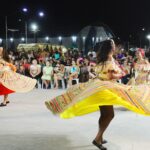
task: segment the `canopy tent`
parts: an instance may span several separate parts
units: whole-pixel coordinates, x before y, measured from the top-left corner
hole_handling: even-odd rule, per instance
[[[85,50],[84,51],[85,54],[97,44],[95,43],[101,42],[109,38],[114,38],[115,36],[109,27],[103,24],[96,24],[98,25],[93,25],[85,27],[80,31],[78,35],[79,49]]]

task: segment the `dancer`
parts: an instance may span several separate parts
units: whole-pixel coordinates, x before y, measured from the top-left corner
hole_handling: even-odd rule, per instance
[[[143,57],[145,57],[145,53],[144,50],[139,48],[136,53],[136,60],[135,60],[133,65],[133,69],[132,69],[134,74],[132,78],[129,80],[128,85],[136,85],[145,84],[149,84],[150,80],[149,76],[150,70],[150,64],[146,58]]]
[[[0,105],[1,107],[6,106],[9,102],[8,98],[8,94],[10,94],[16,92],[25,92],[29,91],[33,89],[37,81],[30,78],[26,77],[15,72],[16,71],[16,67],[13,65],[9,63],[9,58],[7,54],[7,51],[1,47],[0,48],[0,95],[4,95],[4,99],[2,103]]]
[[[93,144],[101,150],[105,150],[108,149],[103,146],[105,142],[103,139],[103,135],[114,116],[113,105],[121,105],[137,113],[145,115],[150,115],[150,88],[148,85],[132,86],[125,85],[115,82],[120,78],[125,75],[120,68],[114,59],[113,54],[115,49],[115,45],[113,40],[105,40],[101,46],[99,46],[99,51],[97,56],[98,64],[96,68],[97,76],[98,78],[86,83],[82,83],[75,85],[71,88],[67,90],[67,92],[49,101],[46,101],[45,103],[48,109],[56,115],[58,115],[62,118],[70,118],[87,114],[96,111],[100,108],[101,116],[99,120],[99,130],[94,140],[93,139]]]

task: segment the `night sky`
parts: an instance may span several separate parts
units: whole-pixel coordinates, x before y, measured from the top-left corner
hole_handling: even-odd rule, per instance
[[[101,23],[107,24],[112,30],[116,36],[124,40],[128,40],[130,34],[133,38],[138,36],[142,32],[142,28],[146,29],[144,34],[147,34],[149,32],[150,22],[150,0],[143,0],[139,2],[136,0],[93,0],[87,1],[79,0],[81,1],[75,0],[33,0],[26,1],[24,0],[6,0],[4,1],[2,0],[0,7],[0,34],[2,38],[5,34],[5,16],[8,15],[8,28],[16,28],[21,31],[15,35],[17,36],[24,33],[24,22],[26,19],[29,24],[35,20],[39,25],[40,30],[39,35],[44,36],[48,35],[51,36],[56,36],[60,35],[65,36],[74,35],[78,33],[83,27],[91,24],[96,22]],[[37,17],[37,10],[41,10],[45,12],[45,17],[41,18]],[[21,8],[25,6],[28,7],[29,11],[25,16],[21,11]],[[22,22],[17,20],[22,19]]]

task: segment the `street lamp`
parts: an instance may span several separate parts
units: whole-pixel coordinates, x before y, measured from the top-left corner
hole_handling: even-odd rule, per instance
[[[27,34],[28,30],[28,28],[27,19],[25,22],[25,34],[26,42],[27,44],[27,40],[28,32]],[[45,16],[44,12],[40,11],[38,14],[38,16],[42,18],[43,17]],[[28,8],[25,7],[21,10],[25,13],[27,13],[28,12]]]
[[[49,40],[49,37],[47,36],[46,35],[45,39],[48,43]]]
[[[150,47],[150,34],[148,35],[147,36],[148,41],[149,39],[149,49]]]
[[[27,21],[25,19],[25,33],[26,45],[27,43],[27,33],[28,35],[27,30],[28,26],[27,25]],[[25,6],[22,10],[25,14],[29,11],[28,10]]]
[[[31,31],[35,32],[34,33],[34,40],[36,44],[36,34],[39,30],[38,31],[38,27],[36,23],[32,23],[31,26]]]
[[[38,28],[37,24],[33,23],[32,25],[31,23],[31,27],[32,31],[36,32],[38,29]]]
[[[1,37],[0,40],[0,46],[2,46],[3,39]]]
[[[44,17],[45,13],[44,15],[44,12],[41,11],[38,13],[39,17]]]
[[[14,40],[13,38],[10,38],[10,39],[11,44]]]
[[[76,46],[77,36],[73,36],[71,37],[72,39],[72,47],[75,48],[76,48]]]
[[[99,41],[99,38],[97,36],[96,38],[96,43],[100,42]]]
[[[23,38],[22,36],[21,41],[24,42],[25,40],[24,36]]]
[[[62,44],[62,37],[60,35],[58,38],[60,45]]]
[[[86,37],[84,35],[82,38],[85,43],[85,41]]]
[[[92,37],[92,40],[94,44],[95,38],[96,37]]]
[[[73,43],[76,43],[77,37],[76,36],[72,36],[72,39]]]
[[[93,48],[94,48],[95,42],[95,37],[92,37]]]
[[[21,10],[26,13],[27,11],[28,13],[28,9],[25,7]]]
[[[3,40],[2,39],[1,37],[0,39],[0,44],[1,44]]]

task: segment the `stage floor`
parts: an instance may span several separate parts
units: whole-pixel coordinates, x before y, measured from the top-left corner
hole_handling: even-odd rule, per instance
[[[43,90],[39,89],[25,94],[12,94],[9,98],[11,102],[7,107],[0,108],[0,150],[97,150],[97,148],[92,145],[91,142],[95,136],[98,128],[99,111],[88,115],[67,120],[63,120],[51,114],[44,105],[44,101],[51,98],[64,92],[63,90]],[[141,116],[129,111],[119,108],[115,108],[115,118],[109,127],[105,134],[105,138],[110,142],[105,146],[110,150],[150,150],[150,117]]]

